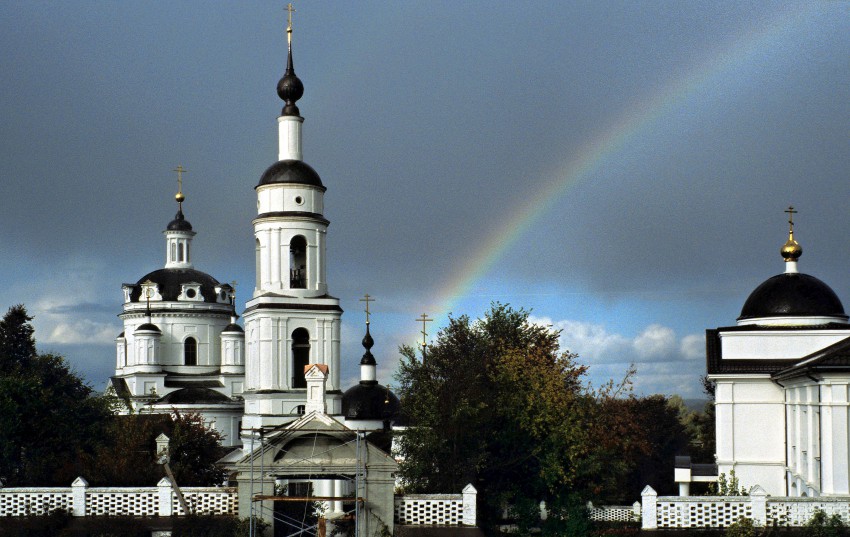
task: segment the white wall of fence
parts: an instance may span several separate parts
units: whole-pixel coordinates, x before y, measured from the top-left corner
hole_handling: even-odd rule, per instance
[[[33,488],[0,488],[0,518],[36,515],[45,515],[57,510],[65,510],[76,516],[180,516],[185,514],[169,481],[164,478],[154,487],[89,487],[84,478],[77,478],[71,487]],[[460,494],[439,494],[401,495],[395,497],[395,523],[405,525],[435,525],[448,526],[457,525],[476,526],[476,513],[477,491],[471,484],[466,486]],[[182,491],[187,504],[192,511],[199,514],[238,515],[238,500],[237,489],[233,487],[183,487]]]
[[[77,478],[71,487],[41,488],[10,488],[0,489],[0,517],[9,517],[47,514],[60,509],[68,511],[74,516],[168,516],[185,514],[169,481],[164,478],[154,487],[131,487],[115,488],[89,487],[84,478]],[[196,513],[223,515],[236,515],[238,504],[236,488],[226,487],[187,487],[182,489],[187,505]]]
[[[400,495],[395,497],[395,524],[404,525],[460,525],[475,526],[477,513],[476,506],[477,490],[470,484],[463,489],[462,494],[420,494]]]
[[[750,491],[750,496],[693,496],[659,497],[651,487],[646,487],[642,493],[641,518],[643,529],[690,528],[720,528],[727,527],[743,516],[752,519],[757,526],[770,526],[775,523],[780,526],[802,526],[814,516],[816,510],[820,510],[829,515],[838,514],[846,524],[850,521],[850,497],[769,497],[761,487],[757,486]]]

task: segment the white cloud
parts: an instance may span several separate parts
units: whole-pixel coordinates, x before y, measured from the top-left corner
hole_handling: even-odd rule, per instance
[[[701,397],[701,390],[698,378],[704,371],[699,363],[704,357],[704,336],[700,334],[690,334],[679,338],[672,328],[655,323],[645,327],[635,336],[631,337],[607,331],[605,325],[572,320],[554,321],[550,318],[534,317],[530,321],[536,324],[548,326],[561,331],[560,341],[562,348],[578,354],[580,362],[591,366],[588,375],[593,385],[598,386],[612,379],[616,382],[622,379],[629,365],[634,363],[637,368],[637,376],[633,379],[635,392],[644,394],[657,393],[671,394],[677,393],[685,397]]]
[[[53,344],[112,344],[117,334],[113,325],[94,321],[87,319],[71,321],[61,321],[55,324],[47,337],[41,336],[38,343]]]

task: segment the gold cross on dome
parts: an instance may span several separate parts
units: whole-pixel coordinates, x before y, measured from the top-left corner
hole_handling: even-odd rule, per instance
[[[427,343],[426,338],[427,338],[426,323],[434,320],[428,317],[427,314],[424,313],[418,318],[414,320],[418,322],[422,322],[422,329],[421,333],[423,337],[421,345],[423,350],[427,347]]]
[[[790,228],[789,228],[791,233],[793,233],[793,214],[795,214],[799,212],[793,208],[793,206],[789,206],[788,210],[783,211],[789,214],[789,220],[788,220]]]
[[[365,297],[358,300],[362,302],[365,302],[366,322],[367,325],[370,324],[370,310],[369,303],[375,301],[374,297],[373,299],[368,293],[363,296]]]
[[[286,10],[288,13],[288,17],[287,36],[289,41],[291,42],[292,24],[292,14],[296,11],[293,7],[291,2],[287,4]]]
[[[178,176],[178,193],[182,193],[182,173],[189,171],[182,167],[182,165],[178,165],[173,171],[177,172]]]
[[[230,298],[232,303],[235,303],[236,294],[237,280],[232,280],[231,285],[232,289]]]

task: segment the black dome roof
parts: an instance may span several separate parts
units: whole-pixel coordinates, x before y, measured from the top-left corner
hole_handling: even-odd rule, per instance
[[[288,159],[279,161],[272,165],[262,174],[258,186],[280,183],[302,184],[315,186],[325,190],[318,173],[312,167],[302,161]]]
[[[151,323],[145,323],[136,328],[137,329],[133,333],[137,333],[141,331],[150,331],[158,333],[161,333],[161,330],[155,325]]]
[[[182,210],[178,210],[177,214],[176,214],[174,219],[168,224],[166,229],[169,231],[192,231],[192,227],[189,221],[185,220]]]
[[[233,402],[229,397],[217,391],[203,387],[188,387],[177,390],[166,395],[159,400],[158,403],[183,404],[220,403],[229,403]]]
[[[236,332],[243,333],[244,329],[239,325],[234,323],[230,323],[221,331],[224,332]]]
[[[400,414],[401,405],[399,400],[388,388],[377,383],[366,383],[362,382],[345,391],[342,398],[342,412],[345,419],[364,420],[391,420]]]
[[[176,301],[182,290],[182,284],[191,283],[200,284],[204,302],[216,302],[217,298],[215,288],[219,283],[215,278],[203,272],[193,269],[164,268],[152,272],[142,277],[131,292],[130,301],[139,303],[141,296],[141,284],[149,280],[157,284],[160,293],[164,301]]]
[[[770,278],[757,287],[750,295],[743,306],[739,320],[767,317],[782,317],[825,316],[846,317],[842,303],[833,290],[821,280],[810,275],[799,273],[783,273]]]

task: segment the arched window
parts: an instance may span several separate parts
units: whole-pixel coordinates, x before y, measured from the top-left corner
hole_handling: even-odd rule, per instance
[[[192,337],[188,337],[184,342],[184,364],[193,366],[197,364],[197,341]]]
[[[293,366],[292,373],[292,388],[306,388],[306,380],[304,372],[305,366],[309,365],[310,351],[310,343],[309,334],[307,330],[303,328],[298,328],[292,332],[292,362]]]
[[[184,244],[179,242],[178,247],[178,262],[183,262],[184,260]]]
[[[299,235],[294,237],[290,243],[290,288],[307,288],[307,276],[306,257],[307,243],[304,237]]]

